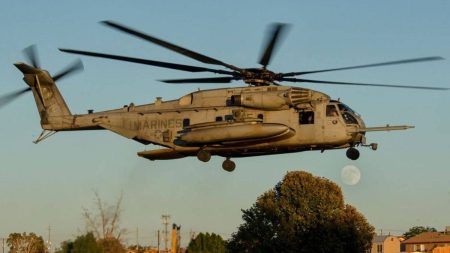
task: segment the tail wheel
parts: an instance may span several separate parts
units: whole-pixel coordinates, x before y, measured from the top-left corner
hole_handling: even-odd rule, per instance
[[[352,147],[350,148],[346,151],[346,155],[349,159],[353,160],[357,160],[359,158],[360,154],[360,152],[355,148]]]
[[[200,161],[204,162],[208,162],[211,158],[211,153],[207,151],[203,150],[201,150],[197,153],[197,157]]]
[[[236,166],[236,164],[228,158],[223,162],[222,167],[223,169],[229,172],[235,171],[234,170]]]

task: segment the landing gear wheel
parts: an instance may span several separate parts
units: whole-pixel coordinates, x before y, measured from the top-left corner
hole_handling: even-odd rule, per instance
[[[359,151],[355,148],[352,147],[350,148],[346,151],[346,155],[349,159],[353,160],[357,160],[358,159],[360,155]]]
[[[200,161],[204,162],[208,162],[211,158],[211,153],[207,151],[203,150],[201,150],[197,153],[197,157]]]
[[[223,162],[222,167],[225,170],[229,172],[231,172],[235,169],[236,165],[235,163],[228,158],[225,158],[227,159]]]

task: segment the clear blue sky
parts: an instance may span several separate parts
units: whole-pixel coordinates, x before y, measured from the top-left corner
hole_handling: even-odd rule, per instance
[[[368,142],[379,142],[379,150],[375,152],[363,148],[360,160],[353,162],[345,158],[345,151],[310,152],[264,157],[236,159],[238,168],[231,174],[221,170],[222,158],[213,158],[210,163],[201,163],[194,158],[153,162],[137,157],[136,152],[144,150],[145,146],[106,131],[59,133],[38,145],[31,143],[40,133],[39,120],[32,97],[28,94],[0,111],[0,237],[5,237],[11,232],[32,231],[45,236],[47,226],[51,224],[53,237],[56,242],[72,238],[85,230],[80,208],[92,207],[93,191],[97,190],[106,201],[113,202],[123,189],[124,195],[123,227],[130,229],[129,244],[134,242],[134,229],[139,226],[141,242],[156,244],[155,230],[161,229],[161,213],[172,214],[172,221],[182,225],[182,237],[187,238],[189,230],[215,232],[228,237],[242,221],[240,209],[247,209],[261,193],[274,186],[290,170],[305,170],[330,179],[342,186],[346,201],[358,208],[377,229],[399,233],[414,225],[428,225],[441,229],[450,223],[450,92],[445,92],[315,85],[304,86],[322,91],[345,102],[362,115],[367,125],[410,124],[417,127],[409,131],[368,134]],[[274,22],[292,23],[291,30],[270,64],[273,71],[301,71],[437,55],[449,59],[444,61],[318,74],[309,78],[362,82],[440,86],[450,87],[450,2],[446,0],[413,1],[409,0],[359,1],[135,1],[12,1],[4,2],[0,9],[0,79],[0,94],[24,87],[21,73],[11,64],[24,60],[20,50],[33,43],[39,46],[42,65],[53,74],[76,57],[56,51],[58,47],[81,49],[203,66],[192,60],[97,24],[102,20],[114,20],[235,65],[255,68],[267,24]],[[163,85],[158,79],[202,76],[139,65],[84,57],[85,72],[59,82],[60,89],[73,113],[82,113],[91,108],[98,110],[120,107],[131,102],[141,104],[153,101],[157,95],[171,100],[194,90],[218,87],[211,85]],[[345,186],[340,179],[340,169],[349,164],[357,166],[363,171],[360,183],[354,186]]]

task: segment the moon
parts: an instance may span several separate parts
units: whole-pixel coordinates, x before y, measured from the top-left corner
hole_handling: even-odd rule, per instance
[[[348,185],[355,185],[359,182],[361,177],[361,173],[359,169],[356,166],[352,165],[348,165],[344,167],[343,167],[341,171],[341,178],[344,183]]]

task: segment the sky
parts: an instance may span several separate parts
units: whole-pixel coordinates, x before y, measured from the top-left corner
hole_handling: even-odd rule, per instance
[[[46,237],[50,225],[53,244],[76,237],[85,231],[81,208],[93,209],[94,192],[98,192],[104,201],[111,203],[123,192],[123,212],[121,225],[129,231],[126,235],[127,243],[135,243],[137,227],[141,244],[156,244],[156,230],[162,229],[161,214],[171,214],[171,222],[180,224],[185,244],[190,232],[215,232],[228,239],[242,222],[240,210],[249,208],[262,193],[272,188],[288,171],[301,170],[330,179],[342,187],[345,201],[358,209],[379,232],[399,234],[416,225],[432,226],[441,230],[450,223],[450,113],[450,92],[308,84],[301,86],[324,92],[342,101],[360,113],[368,126],[409,124],[417,127],[406,131],[367,133],[368,142],[380,143],[377,151],[361,148],[361,158],[356,161],[347,160],[344,150],[320,152],[308,152],[271,156],[235,159],[238,168],[231,174],[221,169],[222,158],[213,157],[209,163],[200,162],[195,157],[169,161],[151,161],[137,157],[136,152],[156,147],[142,145],[107,131],[91,131],[59,133],[36,145],[31,142],[40,135],[39,119],[33,98],[28,93],[0,110],[0,238],[14,232],[34,232]],[[280,22],[292,24],[286,37],[272,59],[269,68],[276,72],[304,71],[429,56],[442,56],[448,60],[413,64],[315,74],[307,77],[322,80],[450,87],[450,2],[446,0],[314,1],[272,1],[260,0],[238,1],[3,1],[0,11],[0,95],[24,87],[21,73],[11,64],[24,60],[21,50],[34,43],[38,46],[42,67],[54,74],[77,57],[57,51],[59,47],[95,51],[207,67],[188,58],[98,24],[101,20],[113,20],[239,67],[256,67],[267,27],[270,23]],[[156,81],[160,79],[191,78],[204,76],[130,63],[83,57],[85,71],[57,83],[72,113],[85,113],[88,109],[103,110],[120,107],[131,102],[142,104],[153,102],[155,98],[175,99],[198,89],[218,88],[218,85],[169,85]],[[341,169],[348,165],[359,167],[362,179],[356,185],[346,185],[341,178]],[[236,81],[231,87],[244,86]]]

